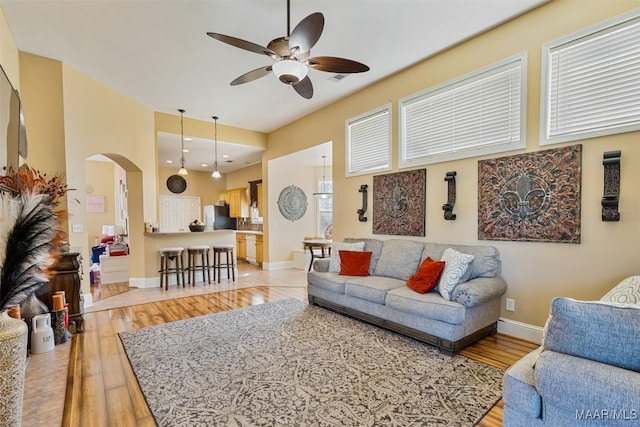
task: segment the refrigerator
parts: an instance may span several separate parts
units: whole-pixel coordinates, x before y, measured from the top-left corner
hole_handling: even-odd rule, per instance
[[[216,205],[205,205],[203,208],[203,215],[205,226],[205,230],[233,229],[237,229],[237,222],[236,218],[229,218],[229,206],[227,205],[220,206]]]

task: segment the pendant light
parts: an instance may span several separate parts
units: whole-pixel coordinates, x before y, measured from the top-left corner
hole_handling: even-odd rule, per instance
[[[217,147],[218,149],[217,136],[217,123],[218,117],[216,116],[212,116],[212,117],[214,121],[214,149],[215,153],[214,168],[212,175],[211,174],[212,178],[217,179],[221,178],[221,174],[218,169],[218,152]]]
[[[312,194],[320,199],[328,199],[332,197],[332,193],[326,191],[326,187],[325,189],[326,183],[325,175],[326,161],[326,156],[324,155],[322,156],[323,160],[323,176],[321,184],[321,190],[323,191],[314,193]]]
[[[186,111],[183,109],[179,109],[178,111],[180,112],[181,118],[181,161],[180,159],[181,166],[178,172],[178,175],[184,176],[188,175],[188,171],[185,167],[184,148],[184,136],[183,119],[183,115]]]

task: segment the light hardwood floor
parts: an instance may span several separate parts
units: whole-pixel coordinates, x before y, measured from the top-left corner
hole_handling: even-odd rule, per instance
[[[30,357],[27,372],[23,420],[24,426],[151,426],[155,425],[129,364],[118,336],[119,332],[211,313],[294,297],[306,302],[306,272],[302,270],[282,270],[270,272],[241,264],[237,282],[208,285],[201,283],[194,287],[180,288],[172,287],[167,291],[156,289],[133,290],[110,298],[105,298],[85,316],[85,332],[75,335],[71,343],[59,346],[52,352]],[[460,352],[466,356],[505,369],[538,345],[499,334],[485,338]],[[480,421],[479,426],[493,427],[502,425],[502,400]]]

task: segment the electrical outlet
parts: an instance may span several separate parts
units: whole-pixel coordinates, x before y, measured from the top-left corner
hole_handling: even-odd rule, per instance
[[[506,311],[510,311],[511,312],[515,311],[515,301],[516,300],[507,298],[506,301],[506,308],[505,306]]]
[[[82,233],[84,230],[83,224],[73,224],[72,227],[72,232],[75,233]]]

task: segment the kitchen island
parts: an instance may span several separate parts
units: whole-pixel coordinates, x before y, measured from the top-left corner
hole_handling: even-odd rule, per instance
[[[184,256],[184,265],[187,266],[187,258],[186,251],[188,246],[199,245],[233,245],[235,248],[236,240],[236,230],[211,230],[199,232],[168,232],[144,233],[146,261],[146,272],[144,280],[136,279],[132,279],[130,283],[132,286],[143,287],[160,287],[160,281],[159,274],[160,262],[159,249],[166,247],[182,247],[185,249]],[[237,251],[234,249],[234,263],[237,263]],[[212,263],[212,252],[210,252],[210,259]]]

